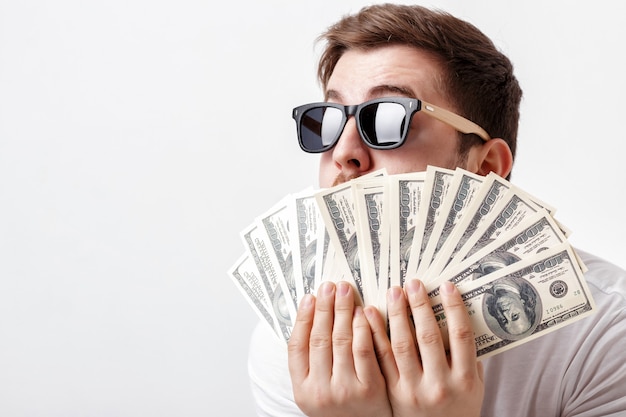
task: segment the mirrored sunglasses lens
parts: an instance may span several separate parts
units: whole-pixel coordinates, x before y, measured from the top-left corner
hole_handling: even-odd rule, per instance
[[[366,106],[361,111],[359,117],[359,122],[364,135],[367,142],[374,146],[391,148],[397,146],[402,142],[405,129],[406,112],[404,106],[398,103],[388,103],[377,103]]]
[[[337,108],[329,107],[317,107],[308,110],[302,115],[300,123],[300,132],[302,144],[304,148],[310,151],[319,151],[324,150],[333,145],[341,131],[343,118],[343,112]]]

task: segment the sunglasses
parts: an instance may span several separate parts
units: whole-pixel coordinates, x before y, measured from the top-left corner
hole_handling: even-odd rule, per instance
[[[459,131],[466,134],[475,134],[487,141],[491,139],[487,132],[476,124],[461,116],[418,99],[401,97],[391,97],[371,100],[357,105],[347,105],[325,102],[307,104],[294,108],[292,116],[296,122],[299,144],[303,151],[310,153],[320,153],[331,149],[337,142],[347,122],[349,116],[355,116],[358,131],[362,139],[371,149],[393,149],[399,147],[405,142],[413,115],[418,111],[422,111],[432,117],[449,125]]]

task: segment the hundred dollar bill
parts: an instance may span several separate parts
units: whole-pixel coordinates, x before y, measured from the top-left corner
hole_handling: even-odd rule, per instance
[[[354,205],[352,195],[352,188],[350,183],[345,183],[322,191],[316,194],[316,197],[322,218],[328,231],[330,239],[335,249],[335,263],[340,270],[347,271],[347,275],[351,277],[361,299],[363,301],[363,287],[358,253],[357,230],[357,221],[354,212]]]
[[[445,199],[440,209],[441,213],[434,225],[432,233],[421,257],[416,274],[422,281],[427,282],[430,278],[428,274],[430,264],[451,233],[467,211],[465,210],[472,202],[478,193],[484,181],[484,177],[470,172],[460,168],[457,168],[454,173],[448,194],[448,198]]]
[[[342,281],[347,281],[353,284],[355,283],[351,276],[349,269],[345,267],[345,263],[336,261],[337,251],[334,245],[330,240],[329,234],[326,232],[327,252],[326,250],[325,261],[323,267],[323,274],[319,280],[315,280],[317,284],[325,281],[337,282]]]
[[[262,234],[256,221],[241,232],[241,237],[247,250],[252,258],[257,268],[271,304],[276,323],[284,340],[288,341],[290,337],[295,317],[289,308],[290,303],[284,292],[280,273],[275,267],[271,261],[269,255],[271,249]]]
[[[423,204],[418,214],[418,221],[413,239],[408,267],[408,273],[416,277],[417,272],[421,266],[424,253],[435,225],[441,217],[444,203],[448,197],[455,172],[454,170],[446,169],[432,166],[428,166],[426,172],[425,185],[423,195]]]
[[[323,277],[329,277],[328,265],[332,262],[330,260],[334,251],[331,246],[329,234],[325,226],[323,225],[318,230],[318,244],[316,250],[316,259],[315,280],[314,278],[315,285],[314,294],[322,281],[323,281]]]
[[[426,284],[427,289],[434,288],[428,292],[431,297],[437,295],[440,284],[444,281],[449,281],[458,286],[481,278],[510,265],[538,254],[554,246],[567,242],[566,236],[562,233],[560,228],[553,218],[544,208],[530,216],[517,228],[513,229],[494,240],[458,264],[451,265],[447,268],[433,281]]]
[[[352,283],[356,289],[361,303],[364,299],[360,260],[358,253],[357,223],[352,192],[352,184],[356,181],[362,181],[379,176],[386,176],[386,170],[380,170],[339,185],[319,191],[315,195],[321,215],[329,234],[330,242],[334,248],[335,272],[346,277],[348,281]]]
[[[359,237],[358,249],[362,274],[364,305],[378,305],[378,297],[380,281],[386,282],[388,273],[389,237],[389,229],[388,218],[385,214],[387,196],[387,179],[378,177],[365,182],[356,182],[352,184],[355,210],[357,217],[357,233]]]
[[[458,251],[450,264],[458,263],[467,257],[470,253],[478,250],[508,231],[516,228],[527,218],[543,208],[537,204],[529,197],[527,193],[516,187],[512,187],[503,198],[484,219],[485,219],[478,228],[467,240]]]
[[[492,208],[503,198],[512,186],[508,181],[491,172],[486,177],[477,195],[466,208],[466,212],[463,216],[461,220],[452,231],[431,262],[428,269],[428,280],[433,279],[451,262],[463,245],[482,223],[487,215],[491,212]]]
[[[389,189],[389,218],[390,222],[389,255],[390,272],[387,287],[394,286],[403,286],[410,258],[411,248],[418,220],[418,215],[421,204],[426,172],[417,172],[415,173],[390,175],[388,179]]]
[[[564,243],[547,250],[466,285],[458,286],[474,328],[476,351],[479,359],[484,359],[539,337],[584,318],[595,311],[595,305],[575,255],[569,244]],[[449,347],[447,328],[447,322],[439,296],[431,298],[431,303],[440,327],[445,346]]]
[[[297,309],[298,301],[294,273],[294,269],[290,235],[291,237],[290,229],[294,225],[290,225],[292,204],[291,206],[290,202],[293,196],[289,195],[282,199],[274,206],[269,210],[260,216],[256,220],[260,227],[260,231],[264,236],[265,241],[269,243],[268,248],[268,256],[278,272],[280,279],[280,283],[287,299],[287,307],[292,318],[295,318]]]
[[[261,276],[250,254],[246,252],[237,261],[228,271],[229,275],[255,312],[262,321],[269,325],[277,336],[283,340],[285,340],[280,328],[277,324],[273,311],[272,304],[267,292],[266,288],[261,279]]]
[[[316,289],[316,284],[315,280],[317,268],[322,269],[317,257],[318,253],[317,249],[319,237],[324,235],[319,230],[325,228],[316,202],[313,188],[309,188],[293,195],[291,202],[293,206],[290,211],[293,216],[291,223],[293,226],[291,230],[293,270],[297,299],[298,303],[303,296],[307,294],[314,294]]]

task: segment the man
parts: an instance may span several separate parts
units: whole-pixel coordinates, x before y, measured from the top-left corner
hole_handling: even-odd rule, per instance
[[[422,282],[408,278],[404,288],[390,288],[387,299],[390,336],[378,311],[371,307],[355,307],[353,289],[345,283],[327,283],[321,286],[316,297],[304,296],[287,350],[264,326],[256,329],[251,342],[249,364],[252,388],[260,415],[359,416],[587,416],[626,415],[626,356],[623,343],[626,338],[626,272],[582,253],[589,271],[586,276],[599,310],[595,315],[478,363],[469,318],[458,292],[453,285],[442,285],[441,294],[450,336],[450,355],[446,355],[439,330]],[[329,187],[385,167],[390,174],[425,170],[428,164],[448,168],[460,167],[483,176],[492,171],[508,179],[515,152],[521,93],[510,62],[477,28],[449,15],[414,6],[381,5],[365,8],[354,16],[346,16],[323,35],[326,45],[318,70],[327,104],[304,105],[294,110],[301,148],[309,152],[320,152],[320,187]]]

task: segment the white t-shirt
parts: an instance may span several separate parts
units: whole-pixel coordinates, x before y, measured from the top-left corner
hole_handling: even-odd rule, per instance
[[[585,276],[597,306],[595,314],[544,336],[484,360],[485,380],[485,395],[481,416],[516,417],[626,416],[626,271],[589,254],[577,251],[589,269]],[[251,386],[258,416],[303,416],[294,401],[290,376],[288,370],[286,344],[278,339],[267,324],[259,323],[252,336],[248,361]]]

